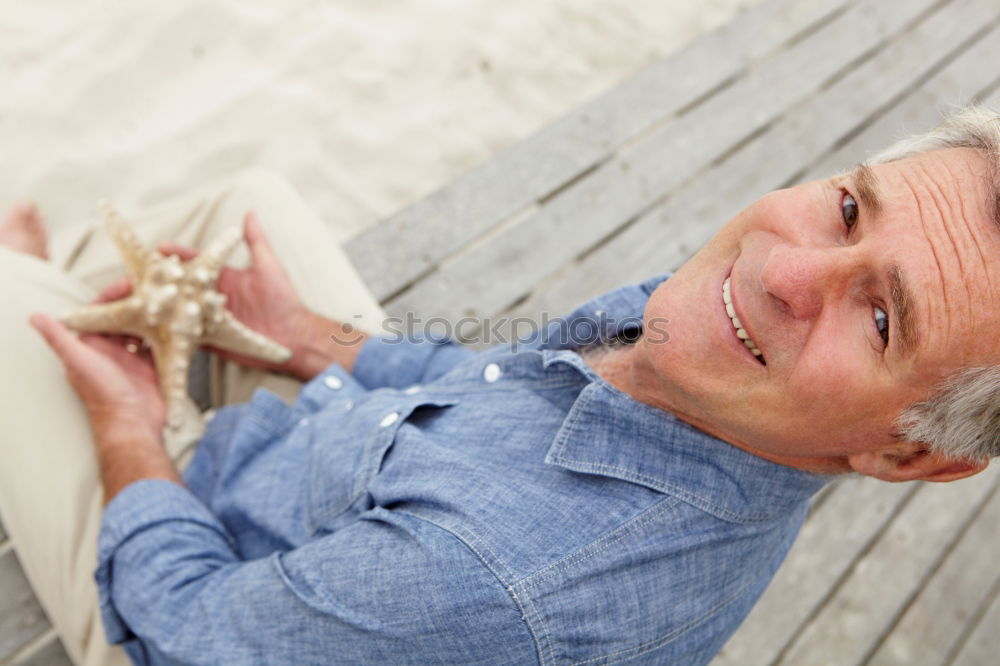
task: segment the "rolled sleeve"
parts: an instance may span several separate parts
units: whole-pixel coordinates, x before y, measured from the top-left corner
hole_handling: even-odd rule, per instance
[[[403,388],[432,381],[445,374],[458,364],[474,356],[477,352],[459,345],[452,341],[439,341],[420,338],[414,339],[405,339],[401,336],[369,338],[362,347],[355,362],[352,373],[365,387],[371,390],[384,387]]]
[[[225,529],[210,511],[185,488],[175,483],[163,480],[143,480],[127,486],[109,503],[104,512],[98,546],[98,567],[95,574],[98,587],[101,612],[109,642],[119,643],[135,636],[116,608],[113,598],[113,565],[117,554],[132,540],[142,536],[142,548],[154,552],[166,552],[181,547],[196,557],[205,571],[236,560],[233,543]],[[197,535],[198,547],[191,553],[192,543],[179,543],[179,533]],[[154,567],[162,558],[153,557],[148,566]]]
[[[358,663],[516,663],[536,662],[535,642],[513,598],[491,571],[453,534],[421,519],[379,508],[372,509],[353,525],[293,549],[256,560],[241,561],[222,527],[202,505],[182,487],[162,481],[142,481],[125,488],[107,508],[100,541],[98,579],[103,616],[109,640],[120,643],[137,637],[142,648],[129,650],[138,663],[284,663],[307,664]]]

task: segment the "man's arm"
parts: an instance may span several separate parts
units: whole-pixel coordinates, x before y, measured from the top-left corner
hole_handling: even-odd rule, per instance
[[[319,374],[332,363],[339,363],[346,371],[351,372],[361,348],[369,336],[357,329],[309,311],[305,311],[299,325],[292,357],[287,366],[287,372],[307,382]]]
[[[63,361],[68,378],[89,413],[107,498],[99,546],[98,587],[105,628],[112,643],[141,637],[143,647],[133,654],[155,655],[178,663],[358,663],[378,661],[421,663],[440,661],[530,663],[538,652],[516,602],[488,567],[456,536],[424,520],[376,507],[364,513],[356,523],[296,549],[256,560],[243,560],[224,525],[182,485],[159,440],[165,415],[150,357],[128,352],[126,340],[93,335],[78,337],[52,317],[37,315],[31,320]]]
[[[359,521],[291,551],[248,562],[240,559],[223,525],[184,488],[159,481],[146,481],[130,486],[107,507],[99,550],[98,580],[104,624],[113,643],[139,637],[146,651],[176,663],[531,663],[537,660],[535,643],[516,603],[495,575],[454,535],[426,521],[377,507],[362,514]]]
[[[174,465],[161,442],[143,433],[141,429],[129,427],[123,418],[115,422],[114,427],[103,433],[94,432],[95,447],[104,491],[105,505],[130,484],[145,479],[159,479],[179,484],[183,483]]]

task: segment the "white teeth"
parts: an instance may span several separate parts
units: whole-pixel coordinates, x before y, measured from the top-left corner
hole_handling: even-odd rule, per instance
[[[734,307],[732,303],[730,288],[730,282],[731,278],[727,278],[723,284],[723,299],[726,311],[731,320],[736,331],[736,335],[741,339],[753,355],[762,359],[762,353],[754,341],[749,338],[749,335],[736,315]]]

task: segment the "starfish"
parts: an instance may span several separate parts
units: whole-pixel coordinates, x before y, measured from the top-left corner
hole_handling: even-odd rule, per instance
[[[151,348],[167,410],[167,428],[179,429],[183,423],[190,360],[199,345],[205,345],[276,363],[284,362],[291,357],[291,350],[241,324],[225,307],[226,296],[216,290],[216,284],[226,258],[242,238],[238,229],[231,228],[196,257],[184,263],[175,255],[166,256],[144,247],[124,219],[106,202],[101,202],[107,229],[123,257],[133,289],[130,295],[113,302],[83,306],[63,319],[64,323],[81,332],[122,333],[139,337]]]

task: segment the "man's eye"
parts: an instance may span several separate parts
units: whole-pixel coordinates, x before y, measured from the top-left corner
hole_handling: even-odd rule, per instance
[[[848,230],[851,230],[855,224],[856,224],[859,212],[858,206],[852,195],[845,193],[842,199],[842,214],[844,222]]]
[[[888,346],[889,340],[889,321],[887,313],[882,309],[876,306],[874,309],[874,316],[876,328],[882,339],[885,346]]]

